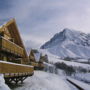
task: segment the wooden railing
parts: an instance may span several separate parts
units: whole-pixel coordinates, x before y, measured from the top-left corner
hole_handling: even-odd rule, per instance
[[[17,55],[23,56],[23,48],[22,48],[9,40],[6,39],[2,37],[0,37],[0,48],[12,53],[13,53]]]
[[[39,64],[35,62],[31,62],[31,65],[34,66],[38,67]]]
[[[33,74],[34,71],[33,66],[25,65],[12,63],[3,61],[0,61],[0,73],[5,75],[3,76],[6,77],[12,77],[20,75],[27,75],[25,74],[29,75],[27,74]]]
[[[44,68],[44,64],[42,63],[35,62],[31,62],[31,65],[35,67],[39,67],[40,69],[40,67]]]

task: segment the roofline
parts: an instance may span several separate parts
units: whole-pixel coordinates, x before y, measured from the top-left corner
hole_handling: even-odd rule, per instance
[[[24,48],[26,58],[27,57],[28,58],[27,52],[25,48],[24,44],[20,35],[20,33],[16,23],[16,20],[14,18],[8,21],[4,24],[2,26],[3,28],[4,26],[7,27],[11,24],[14,23],[15,26],[17,30],[16,31],[18,35],[18,36],[20,39],[22,48]]]

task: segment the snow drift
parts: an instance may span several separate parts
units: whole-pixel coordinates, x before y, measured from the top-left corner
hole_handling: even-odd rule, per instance
[[[5,83],[5,81],[2,74],[0,74],[0,90],[10,90],[10,89]]]
[[[26,79],[25,82],[25,84],[21,87],[14,90],[73,90],[67,83],[64,79],[57,75],[48,73],[46,72],[39,71],[35,71],[35,72],[34,76],[31,77]]]

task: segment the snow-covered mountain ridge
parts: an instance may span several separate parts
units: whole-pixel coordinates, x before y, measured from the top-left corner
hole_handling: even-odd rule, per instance
[[[89,55],[90,51],[90,34],[86,34],[78,31],[72,30],[65,28],[67,29],[65,29],[59,33],[55,34],[53,38],[49,39],[51,40],[45,43],[45,44],[41,46],[42,49],[46,49],[51,53],[56,55],[62,58],[68,57],[77,58],[83,58],[87,59],[90,58],[90,53]]]

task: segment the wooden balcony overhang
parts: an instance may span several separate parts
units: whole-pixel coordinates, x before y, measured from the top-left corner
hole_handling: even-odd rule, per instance
[[[4,76],[5,82],[8,83],[14,83],[18,84],[18,82],[24,83],[22,82],[28,77],[33,75],[34,74],[34,70],[33,66],[20,64],[10,63],[11,62],[0,61],[0,74],[3,74]]]
[[[13,42],[12,42],[9,40],[5,39],[5,38],[0,36],[0,51],[4,51],[4,52],[12,54],[16,56],[21,57],[23,56],[23,48],[19,46]]]
[[[35,62],[31,62],[31,65],[35,67],[33,68],[44,68],[44,64],[43,63]]]
[[[4,77],[7,78],[12,77],[25,76],[25,75],[29,76],[30,74],[30,76],[33,75],[34,71],[33,66],[27,65],[17,64],[3,61],[0,61],[0,74],[4,74]]]

